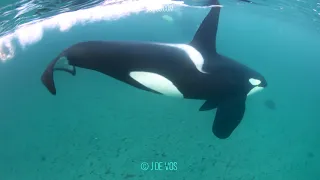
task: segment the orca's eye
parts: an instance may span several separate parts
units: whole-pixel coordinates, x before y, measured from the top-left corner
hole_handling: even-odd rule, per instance
[[[252,84],[250,85],[257,86],[261,84],[261,81],[257,79],[251,78],[250,77],[249,82]]]

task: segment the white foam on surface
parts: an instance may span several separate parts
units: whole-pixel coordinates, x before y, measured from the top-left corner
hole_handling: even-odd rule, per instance
[[[45,29],[59,29],[61,33],[70,30],[74,26],[78,24],[85,24],[102,21],[109,21],[116,20],[120,18],[125,17],[132,14],[136,14],[142,12],[155,12],[162,11],[162,9],[169,10],[165,7],[172,5],[183,5],[183,1],[159,0],[128,0],[124,1],[114,0],[120,3],[110,5],[110,1],[106,1],[104,4],[93,7],[88,9],[84,9],[76,11],[59,14],[45,19],[33,21],[19,26],[10,33],[0,37],[0,61],[4,62],[13,58],[15,53],[14,52],[14,46],[13,41],[17,40],[19,44],[23,49],[27,46],[31,45],[40,41],[44,35]]]

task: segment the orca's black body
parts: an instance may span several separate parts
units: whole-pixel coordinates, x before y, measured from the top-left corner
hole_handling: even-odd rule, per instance
[[[220,139],[228,138],[240,123],[244,115],[246,98],[248,94],[255,90],[266,87],[267,83],[264,77],[259,73],[250,68],[235,61],[219,54],[216,51],[216,35],[218,26],[220,7],[212,7],[210,11],[203,21],[196,33],[192,41],[188,44],[169,44],[146,42],[106,41],[96,41],[82,42],[69,47],[50,63],[41,78],[42,82],[54,96],[56,93],[53,77],[54,70],[61,70],[69,72],[75,75],[75,67],[78,67],[97,71],[140,89],[160,94],[169,95],[175,95],[184,98],[205,100],[205,102],[199,110],[202,111],[211,110],[217,108],[215,119],[212,128],[213,133]],[[66,57],[68,67],[57,67],[56,63],[60,61],[61,57]],[[214,0],[214,5],[219,5],[218,1]]]

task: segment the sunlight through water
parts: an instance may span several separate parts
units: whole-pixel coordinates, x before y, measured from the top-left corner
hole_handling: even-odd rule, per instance
[[[14,41],[17,41],[21,48],[25,48],[27,46],[35,43],[41,40],[46,29],[58,29],[62,32],[68,31],[69,29],[78,24],[85,24],[100,21],[105,21],[116,20],[134,13],[146,12],[150,12],[169,11],[172,9],[167,7],[178,5],[184,5],[183,1],[159,0],[136,0],[126,1],[116,0],[114,1],[106,1],[100,5],[87,9],[78,10],[73,12],[68,12],[60,14],[47,18],[39,20],[32,21],[28,23],[23,24],[15,28],[12,32],[0,37],[0,60],[4,62],[13,58],[15,53]]]

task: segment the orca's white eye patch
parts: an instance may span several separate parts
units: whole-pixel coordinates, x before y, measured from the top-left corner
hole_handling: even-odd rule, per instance
[[[253,86],[257,86],[261,84],[261,81],[257,79],[251,78],[250,77],[249,81]]]

